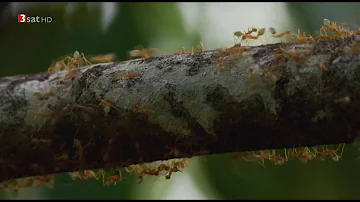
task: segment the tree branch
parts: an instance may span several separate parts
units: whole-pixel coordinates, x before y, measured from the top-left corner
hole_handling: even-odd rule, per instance
[[[0,181],[14,178],[76,171],[84,169],[123,167],[133,164],[179,157],[190,157],[195,155],[212,154],[280,148],[288,148],[352,142],[357,135],[360,128],[360,79],[359,53],[357,51],[357,35],[342,40],[320,41],[309,44],[272,44],[256,47],[209,51],[199,53],[153,57],[146,59],[139,59],[116,63],[99,64],[73,70],[71,74],[63,70],[50,76],[46,73],[31,75],[0,78],[0,169]],[[106,106],[106,102],[112,103],[111,107]],[[214,73],[214,68],[221,69]]]

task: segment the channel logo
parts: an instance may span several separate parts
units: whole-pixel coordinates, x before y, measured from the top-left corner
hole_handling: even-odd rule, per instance
[[[18,23],[51,23],[53,19],[51,18],[53,17],[47,16],[29,16],[26,14],[18,14]]]

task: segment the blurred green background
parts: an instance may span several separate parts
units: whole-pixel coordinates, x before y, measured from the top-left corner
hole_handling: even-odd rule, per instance
[[[228,47],[233,45],[233,31],[244,30],[251,26],[260,27],[274,27],[280,32],[289,30],[296,32],[298,28],[315,35],[324,18],[335,20],[352,25],[359,23],[359,15],[360,3],[317,3],[312,3],[11,3],[4,9],[4,3],[0,3],[0,57],[1,63],[0,76],[35,73],[45,71],[52,62],[67,54],[71,54],[77,50],[89,55],[116,53],[118,60],[128,60],[128,52],[138,45],[151,48],[159,48],[162,54],[170,54],[184,46],[190,48],[202,41],[207,49],[215,49],[224,45]],[[293,160],[282,166],[273,166],[269,164],[264,169],[259,164],[230,159],[229,155],[216,155],[203,158],[192,158],[184,173],[177,174],[169,180],[157,177],[147,178],[139,185],[133,175],[128,175],[122,183],[115,186],[102,186],[102,182],[93,180],[81,181],[73,181],[66,175],[57,175],[54,189],[33,188],[22,191],[16,198],[0,190],[0,199],[162,199],[360,199],[360,194],[357,187],[360,181],[359,166],[359,148],[355,145],[347,145],[343,156],[339,162],[314,160],[304,164]],[[31,23],[25,24],[17,23],[18,13],[25,13],[29,16],[51,16],[53,23]],[[263,38],[262,43],[272,42]]]

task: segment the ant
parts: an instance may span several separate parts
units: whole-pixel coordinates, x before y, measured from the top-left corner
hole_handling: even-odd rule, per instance
[[[264,161],[267,157],[268,159],[268,152],[266,152],[260,151],[260,154],[256,154],[255,152],[252,152],[252,154],[250,154],[246,152],[241,152],[239,153],[240,157],[242,157],[245,161],[254,162],[254,161],[257,162],[264,167],[265,167]]]
[[[251,39],[256,40],[261,36],[264,35],[266,29],[264,28],[259,29],[255,28],[248,28],[248,31],[246,32],[237,31],[232,34],[237,37],[236,41],[234,38],[234,41],[235,45],[237,41],[241,36],[241,39],[242,41],[247,39]],[[251,34],[256,32],[258,32],[258,35],[256,36],[254,36]]]
[[[100,179],[101,175],[103,175],[103,171],[101,170],[100,169],[96,175],[95,172],[94,172],[90,170],[85,170],[81,172],[73,172],[69,173],[69,174],[74,181],[76,178],[80,178],[81,180],[85,180],[89,179],[94,178],[97,180]]]
[[[50,76],[56,72],[63,70],[67,70],[68,72],[66,76],[65,75],[65,80],[69,80],[73,78],[72,71],[70,70],[77,68],[88,65],[92,65],[91,64],[86,58],[84,54],[85,53],[80,53],[77,51],[76,50],[73,54],[73,56],[68,56],[61,60],[55,63],[55,65],[48,68],[48,72]]]
[[[46,185],[50,188],[53,188],[54,178],[53,176],[36,176],[33,181],[33,185],[37,186],[41,186]]]
[[[311,160],[315,158],[316,156],[316,154],[314,154],[310,151],[308,147],[306,147],[301,151],[296,151],[298,150],[294,149],[292,155],[294,159],[298,159],[300,162],[305,163],[309,160]]]
[[[121,182],[122,178],[122,174],[121,171],[117,171],[118,174],[116,175],[106,177],[106,182],[104,182],[104,177],[103,180],[103,184],[108,185],[112,185],[112,184],[116,185],[118,183],[116,182]]]
[[[297,62],[301,64],[305,63],[304,62],[304,58],[297,53],[289,51],[286,51],[285,48],[281,47],[280,48],[280,53],[290,56],[290,58],[291,58]]]
[[[349,103],[351,100],[350,96],[345,96],[345,97],[337,99],[334,100],[335,105],[336,104],[345,103]]]
[[[138,98],[135,103],[133,109],[134,112],[143,113],[141,114],[146,114],[148,111],[149,105],[145,103],[146,104],[142,104],[140,103],[141,99],[139,98]]]
[[[333,22],[327,19],[324,19],[323,24],[323,25],[320,29],[320,36],[324,36],[322,35],[328,36],[326,30],[331,32],[332,34],[332,38],[334,39],[343,38],[347,36],[350,36],[354,34],[349,28],[345,27],[343,23]]]
[[[194,52],[194,51],[193,47],[191,51],[188,51],[184,48],[186,47],[182,47],[179,51],[174,52],[174,55],[187,54],[191,53],[192,55]]]
[[[170,170],[168,174],[167,176],[166,174],[166,179],[170,179],[172,175],[173,172],[182,172],[184,168],[188,165],[187,159],[185,158],[183,158],[178,161],[174,163],[173,162],[173,166]]]
[[[272,35],[270,35],[274,38],[272,39],[277,38],[281,38],[287,35],[291,35],[293,33],[289,31],[286,31],[279,34],[276,34],[277,32],[275,28],[271,27],[270,26],[269,30]]]
[[[110,54],[100,55],[94,56],[89,58],[89,61],[94,64],[99,63],[104,63],[113,62],[115,60],[116,56],[115,52]]]
[[[100,105],[104,107],[104,113],[105,117],[107,116],[111,109],[112,108],[116,109],[116,110],[120,111],[120,109],[119,109],[113,105],[113,104],[108,101],[101,99],[100,100],[99,106]]]
[[[256,73],[255,69],[249,68],[250,76],[251,81],[254,82],[256,81]]]
[[[58,61],[53,65],[51,65],[48,69],[48,74],[51,75],[59,71],[63,70],[67,70],[69,69],[65,63],[64,60],[65,59]]]
[[[58,94],[54,91],[50,91],[52,90],[48,91],[45,85],[43,90],[42,88],[43,91],[34,92],[33,95],[38,97],[41,100],[46,100],[50,98],[48,97],[55,96]]]
[[[197,50],[198,52],[202,52],[206,50],[205,49],[204,46],[202,42],[200,42],[197,46]],[[193,54],[193,51],[192,52]]]
[[[129,169],[127,168],[125,168],[126,171],[130,173],[130,172],[134,171],[138,176],[138,184],[142,183],[144,178],[144,169],[141,165],[137,164],[136,165],[132,165],[128,166],[131,168]],[[132,169],[132,171],[130,170],[131,169]]]
[[[272,154],[268,153],[268,158],[270,162],[271,160],[274,164],[275,165],[283,165],[284,163],[288,161],[288,156],[286,148],[284,151],[285,151],[285,158],[280,156],[281,155],[276,156],[275,152],[276,152],[275,148],[273,151],[272,149]]]
[[[327,72],[328,70],[325,65],[326,60],[323,61],[317,65],[321,68],[321,69],[323,72]]]
[[[302,43],[306,42],[310,42],[310,43],[314,41],[313,37],[311,35],[307,36],[306,36],[304,31],[302,36],[299,28],[298,30],[298,33],[296,38],[296,42],[302,42]]]
[[[272,35],[272,37],[276,38],[280,38],[285,36],[288,35],[293,34],[289,31],[287,31],[276,35]]]
[[[158,49],[147,49],[143,48],[140,46],[136,47],[139,49],[135,49],[129,52],[130,58],[135,58],[139,57],[144,58],[146,59],[150,57],[151,55],[156,54],[158,53]]]
[[[139,72],[130,72],[132,73],[122,74],[121,73],[121,78],[124,79],[130,79],[141,76],[141,73]]]
[[[224,67],[224,62],[222,57],[218,57],[220,58],[217,58],[217,63],[213,68],[213,70],[214,72],[218,70],[223,67]]]
[[[322,161],[323,159],[323,157],[327,156],[331,156],[331,157],[334,161],[338,162],[341,157],[345,147],[345,143],[342,143],[341,145],[340,143],[336,150],[330,150],[329,151],[328,146],[323,147],[323,151],[319,152],[318,150],[317,152],[317,147],[315,147],[315,150],[314,148],[316,155],[317,153],[319,157]],[[340,149],[342,145],[342,147],[340,155],[337,154],[337,153]]]
[[[51,96],[56,96],[56,92],[54,91],[51,91],[47,92],[35,92],[34,95],[35,96],[39,97],[40,100],[44,100],[49,98]]]
[[[88,65],[92,65],[91,64],[86,58],[84,54],[85,53],[79,53],[78,51],[74,51],[72,58],[71,56],[67,56],[63,61],[67,60],[66,66],[76,66],[78,68],[82,66]],[[69,69],[74,69],[72,68],[71,68]]]

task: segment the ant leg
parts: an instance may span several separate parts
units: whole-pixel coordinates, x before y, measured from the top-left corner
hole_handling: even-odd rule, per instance
[[[340,148],[342,145],[343,144],[339,144],[336,150],[335,149],[336,154]]]
[[[59,71],[64,70],[70,69],[69,68],[68,66],[69,62],[69,61],[65,59],[68,59],[68,57],[64,59],[65,60],[60,61],[60,65],[62,66],[59,67]],[[66,61],[68,62],[65,62]]]
[[[264,159],[262,157],[260,161],[257,161],[259,164],[265,168]]]
[[[251,40],[253,41],[255,46],[259,46],[258,45],[255,39]]]
[[[326,31],[325,30],[323,26],[320,28],[319,35],[322,36],[328,36]],[[324,31],[325,35],[322,35]]]
[[[294,154],[297,154],[297,152],[296,148],[294,148],[292,154],[293,159],[294,158]]]
[[[63,59],[60,63],[61,65],[60,70],[64,70],[64,69],[68,68],[69,64],[69,62],[70,64],[72,60],[71,57],[67,56],[67,57]]]
[[[271,43],[276,43],[274,41],[274,37],[271,37]]]
[[[71,68],[68,66],[64,64],[65,66],[64,67],[64,71],[65,69],[68,73],[69,75],[71,71]]]
[[[313,149],[316,155],[318,153],[317,148],[317,146],[314,146]]]
[[[336,150],[330,150],[329,152],[331,157],[334,161],[338,162],[341,156],[342,155],[338,155],[337,153],[340,148],[343,144],[339,144],[339,145]]]
[[[48,69],[48,73],[50,76],[53,72],[54,74],[54,68],[53,67],[49,67]]]
[[[265,34],[264,36],[267,43],[268,42],[268,38]]]
[[[101,176],[103,172],[101,168],[94,177],[96,180],[100,179]]]
[[[342,143],[343,146],[341,152],[339,156],[341,157],[343,153],[345,147],[345,143]]]
[[[274,149],[272,150],[273,154],[273,157],[276,157],[276,150]]]
[[[262,46],[264,44],[261,38],[259,36],[260,40]]]
[[[85,53],[81,53],[81,56],[88,65],[92,65],[91,64],[86,58],[84,54]]]
[[[327,145],[325,146],[326,147],[322,146],[323,151],[322,152],[328,151],[328,146]]]

